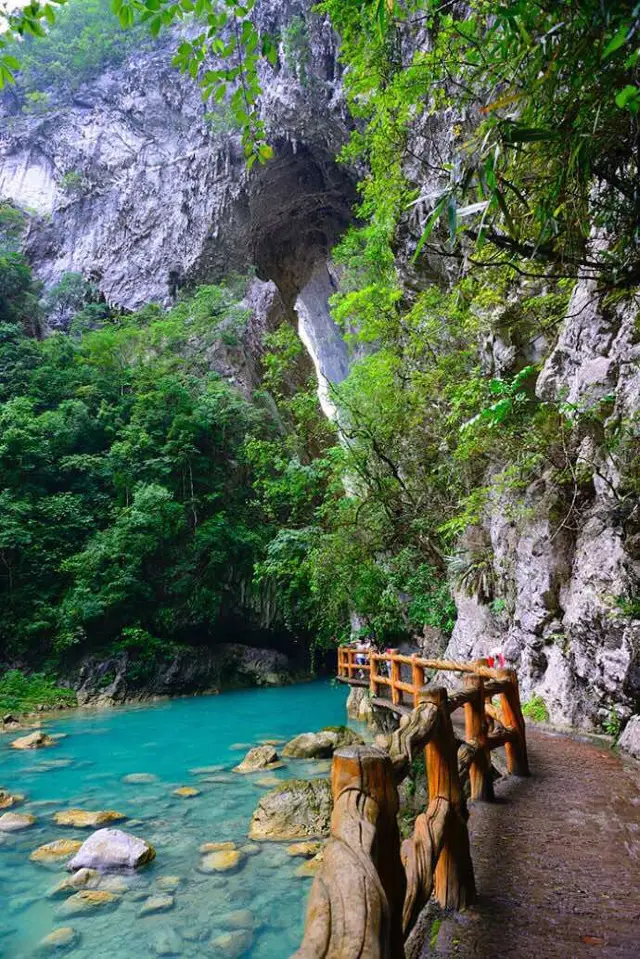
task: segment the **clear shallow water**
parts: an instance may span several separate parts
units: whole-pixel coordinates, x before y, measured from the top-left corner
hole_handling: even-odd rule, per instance
[[[219,696],[176,700],[155,705],[89,713],[80,712],[48,724],[48,731],[68,734],[56,747],[24,752],[9,749],[10,736],[0,736],[0,787],[27,794],[27,802],[13,810],[37,815],[37,825],[18,833],[0,835],[0,956],[4,959],[25,959],[35,954],[38,941],[58,926],[72,925],[81,936],[78,944],[63,954],[78,959],[131,959],[168,953],[193,958],[217,955],[209,941],[225,930],[216,921],[232,910],[251,909],[260,924],[247,955],[251,959],[286,959],[299,945],[310,882],[294,875],[303,860],[287,856],[284,845],[265,842],[236,874],[211,876],[198,873],[200,844],[230,839],[245,844],[251,814],[264,789],[255,784],[256,776],[230,775],[230,782],[206,783],[207,774],[189,772],[198,767],[224,765],[223,777],[242,758],[247,748],[265,738],[289,738],[297,733],[346,722],[346,690],[322,682],[282,688],[229,692]],[[66,875],[64,864],[50,868],[29,861],[29,853],[40,845],[62,837],[85,839],[92,831],[60,827],[51,820],[55,811],[71,807],[118,810],[134,821],[121,827],[150,841],[157,850],[157,859],[138,873],[114,910],[98,908],[88,915],[63,918],[59,911],[63,901],[48,899],[45,894]],[[162,876],[181,877],[172,911],[140,918],[138,914],[146,896],[161,893],[157,880]],[[318,775],[318,764],[295,760],[279,771],[265,774],[283,779]],[[158,778],[154,783],[133,786],[122,781],[130,773],[151,773]],[[201,795],[188,800],[172,796],[173,788],[191,784],[202,790]],[[70,760],[69,765],[49,765],[60,760]]]

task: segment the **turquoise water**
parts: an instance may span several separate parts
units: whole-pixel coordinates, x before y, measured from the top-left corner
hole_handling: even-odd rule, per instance
[[[54,747],[22,753],[8,748],[12,736],[0,736],[0,787],[27,794],[27,802],[12,811],[33,813],[38,823],[23,832],[0,835],[0,957],[21,959],[35,954],[39,940],[57,927],[72,925],[81,939],[63,954],[78,959],[128,959],[160,955],[195,957],[223,955],[210,945],[223,931],[225,913],[250,908],[258,924],[251,947],[243,954],[254,959],[286,959],[299,945],[310,882],[294,875],[303,860],[289,857],[283,845],[261,842],[259,854],[248,858],[238,873],[210,876],[197,871],[201,843],[231,840],[245,844],[251,814],[264,789],[255,783],[256,777],[229,773],[248,748],[264,738],[289,738],[295,734],[346,721],[346,691],[323,681],[284,688],[230,692],[219,696],[176,700],[150,706],[95,712],[79,712],[48,724],[47,732],[68,734]],[[28,861],[31,850],[60,837],[85,839],[92,831],[60,827],[51,820],[55,811],[71,807],[118,810],[131,820],[119,826],[148,840],[157,850],[157,859],[134,876],[115,908],[97,908],[89,915],[65,918],[60,914],[64,900],[48,899],[46,893],[66,875],[64,864],[48,867]],[[180,876],[180,882],[171,911],[143,917],[138,916],[147,896],[161,893],[162,876]],[[317,775],[318,764],[293,760],[282,770],[264,774],[282,779]],[[122,781],[130,773],[150,773],[158,778],[154,783],[133,786]],[[189,800],[172,797],[172,790],[185,784],[198,787],[202,794]],[[208,766],[225,766],[218,774],[225,782],[206,782],[207,774],[189,771]]]

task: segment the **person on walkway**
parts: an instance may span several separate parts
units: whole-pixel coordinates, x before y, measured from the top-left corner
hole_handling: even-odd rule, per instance
[[[495,646],[490,652],[487,658],[489,668],[505,668],[506,662],[505,657],[500,646]]]
[[[356,664],[363,666],[369,663],[369,655],[372,648],[372,644],[368,638],[364,638],[357,643],[355,660]],[[365,671],[361,669],[358,672],[358,678],[365,678]]]

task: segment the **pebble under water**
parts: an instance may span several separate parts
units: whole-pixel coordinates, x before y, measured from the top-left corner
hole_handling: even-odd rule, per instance
[[[256,784],[256,777],[230,773],[248,749],[263,739],[287,739],[301,732],[346,722],[346,690],[322,681],[289,687],[231,692],[216,696],[172,700],[153,705],[95,712],[81,711],[47,723],[46,732],[68,734],[55,747],[21,752],[9,748],[13,735],[0,736],[0,787],[27,795],[27,801],[11,811],[35,814],[37,823],[24,831],[0,835],[0,957],[18,959],[39,954],[38,942],[58,926],[73,926],[80,938],[62,953],[75,959],[128,959],[168,955],[195,957],[223,956],[210,943],[229,929],[225,914],[250,909],[255,919],[254,940],[244,955],[253,959],[286,959],[300,944],[310,880],[294,875],[304,860],[287,855],[286,844],[260,843],[258,854],[248,857],[242,869],[233,874],[207,875],[198,872],[200,844],[230,840],[245,844],[251,815],[264,788]],[[43,843],[62,838],[86,839],[92,830],[58,827],[51,818],[56,811],[72,807],[119,810],[130,820],[117,826],[148,840],[157,849],[156,861],[136,873],[114,906],[98,907],[86,916],[63,917],[63,900],[47,898],[47,892],[66,876],[65,861],[53,867],[30,862],[29,854]],[[328,775],[328,763],[290,760],[284,768],[264,774],[282,779]],[[143,917],[139,914],[148,896],[166,894],[166,877],[180,877],[172,909]],[[180,786],[196,786],[202,793],[189,800],[171,795]],[[127,783],[122,778],[136,773],[151,774],[154,781]],[[212,766],[225,768],[206,772],[196,770]]]

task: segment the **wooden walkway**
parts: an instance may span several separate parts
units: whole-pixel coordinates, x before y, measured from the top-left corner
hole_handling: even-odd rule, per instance
[[[504,746],[509,774],[523,777],[529,774],[525,728],[515,670],[492,668],[486,660],[467,663],[402,656],[393,649],[381,654],[343,646],[338,655],[338,679],[353,685],[368,684],[374,702],[401,715],[398,727],[390,736],[378,735],[375,746],[346,747],[335,752],[332,764],[333,809],[330,838],[324,850],[324,860],[310,893],[304,939],[294,959],[404,959],[405,942],[432,896],[444,910],[461,910],[476,900],[476,886],[470,849],[466,794],[472,800],[494,800],[491,751]],[[424,752],[429,804],[416,818],[413,835],[400,843],[398,824],[398,786],[411,770],[414,759]],[[464,686],[454,691],[424,683],[429,670],[448,670],[464,674]],[[459,741],[453,732],[452,713],[464,710],[464,739]]]
[[[590,959],[640,959],[640,768],[623,766],[613,752],[572,738],[525,732],[515,671],[494,669],[486,660],[464,663],[401,656],[395,651],[368,654],[349,647],[339,650],[338,678],[352,686],[368,686],[374,704],[400,715],[399,728],[390,736],[377,736],[376,747],[352,747],[335,752],[332,768],[333,811],[331,833],[310,897],[304,939],[294,959],[427,959],[432,956],[463,959]],[[400,846],[396,816],[398,805],[397,787],[420,752],[425,751],[429,804],[417,818],[413,836]],[[453,692],[425,684],[435,671],[447,669],[463,674],[463,687]],[[504,744],[509,775],[492,785],[490,751]],[[459,709],[465,714],[463,739],[457,738],[450,718]],[[533,776],[529,777],[528,755],[532,756]]]
[[[527,738],[532,774],[529,780],[507,778],[496,782],[496,803],[471,804],[469,824],[471,849],[478,893],[477,901],[464,912],[447,915],[434,925],[434,916],[423,915],[408,942],[407,959],[494,959],[637,959],[640,955],[640,765],[624,763],[609,749],[568,737],[529,731]]]

